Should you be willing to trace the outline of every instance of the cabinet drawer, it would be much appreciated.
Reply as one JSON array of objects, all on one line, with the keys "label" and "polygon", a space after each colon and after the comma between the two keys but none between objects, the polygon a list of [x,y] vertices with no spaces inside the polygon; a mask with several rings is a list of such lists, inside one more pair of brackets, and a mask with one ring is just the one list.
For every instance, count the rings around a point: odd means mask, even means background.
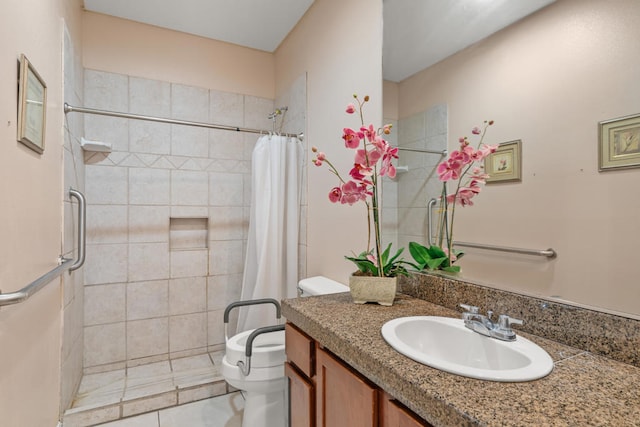
[{"label": "cabinet drawer", "polygon": [[285,346],[288,361],[293,364],[303,373],[308,377],[311,378],[315,375],[315,360],[314,341],[309,337],[290,323],[285,324]]}]

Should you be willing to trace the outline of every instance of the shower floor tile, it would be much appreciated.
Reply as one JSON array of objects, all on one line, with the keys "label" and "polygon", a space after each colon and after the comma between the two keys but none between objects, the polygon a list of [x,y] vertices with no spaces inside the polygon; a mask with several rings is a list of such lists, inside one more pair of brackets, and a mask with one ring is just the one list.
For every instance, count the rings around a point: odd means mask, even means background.
[{"label": "shower floor tile", "polygon": [[221,373],[221,362],[224,352],[215,352],[165,361],[102,373],[84,375],[78,393],[70,409],[65,412],[63,427],[85,427],[119,419],[125,416],[172,407],[228,393],[231,389],[227,386]]}]

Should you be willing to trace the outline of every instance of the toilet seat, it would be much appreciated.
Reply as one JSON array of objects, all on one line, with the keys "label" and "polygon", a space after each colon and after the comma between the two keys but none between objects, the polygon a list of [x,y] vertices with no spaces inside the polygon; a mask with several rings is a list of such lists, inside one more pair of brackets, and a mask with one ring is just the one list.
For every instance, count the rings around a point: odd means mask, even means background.
[{"label": "toilet seat", "polygon": [[[285,350],[285,338],[284,331],[277,331],[262,334],[256,337],[253,343],[253,347],[251,364],[252,368],[262,368],[279,366],[283,366],[286,359]],[[248,330],[235,335],[227,340],[225,358],[230,365],[236,366],[239,361],[245,362],[246,358],[246,342],[249,336],[254,330]],[[253,372],[249,372],[249,377],[251,377]]]}]

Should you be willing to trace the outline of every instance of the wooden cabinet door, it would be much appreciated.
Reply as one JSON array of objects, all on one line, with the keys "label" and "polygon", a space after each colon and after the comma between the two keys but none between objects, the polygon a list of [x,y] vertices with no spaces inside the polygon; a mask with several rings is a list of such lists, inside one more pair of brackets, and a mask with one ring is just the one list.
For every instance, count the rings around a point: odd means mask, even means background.
[{"label": "wooden cabinet door", "polygon": [[317,347],[316,352],[316,427],[378,427],[378,413],[377,390],[375,386],[370,383],[342,362],[327,352]]},{"label": "wooden cabinet door", "polygon": [[420,419],[412,412],[400,404],[387,393],[381,392],[380,395],[380,427],[433,427],[428,423]]},{"label": "wooden cabinet door", "polygon": [[289,427],[315,427],[315,400],[314,387],[310,380],[303,375],[290,363],[286,361],[285,366],[285,374],[288,380],[289,394]]},{"label": "wooden cabinet door", "polygon": [[287,357],[287,360],[297,367],[299,370],[309,378],[312,378],[315,374],[314,370],[315,368],[314,362],[315,358],[314,352],[315,348],[315,341],[292,324],[287,322],[285,325],[285,345]]}]

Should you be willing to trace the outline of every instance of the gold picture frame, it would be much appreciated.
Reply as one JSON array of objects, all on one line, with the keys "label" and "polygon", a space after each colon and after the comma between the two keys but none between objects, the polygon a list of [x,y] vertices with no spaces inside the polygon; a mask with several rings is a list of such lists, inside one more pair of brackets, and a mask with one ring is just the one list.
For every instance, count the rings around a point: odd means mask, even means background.
[{"label": "gold picture frame", "polygon": [[640,167],[640,114],[629,116],[599,122],[599,172],[619,169],[624,169]]},{"label": "gold picture frame", "polygon": [[485,172],[490,177],[486,179],[486,183],[508,182],[521,181],[521,165],[522,161],[521,154],[521,140],[515,140],[499,144],[498,148],[496,151],[485,158]]},{"label": "gold picture frame", "polygon": [[20,59],[19,79],[17,140],[31,149],[40,154],[44,153],[45,135],[46,105],[47,86],[44,81],[24,54],[21,54]]}]

